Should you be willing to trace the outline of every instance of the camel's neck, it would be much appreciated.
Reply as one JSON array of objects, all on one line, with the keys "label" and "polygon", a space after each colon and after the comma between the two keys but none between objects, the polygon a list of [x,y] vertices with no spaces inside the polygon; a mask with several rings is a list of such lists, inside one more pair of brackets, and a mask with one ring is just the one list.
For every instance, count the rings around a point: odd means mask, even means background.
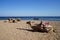
[{"label": "camel's neck", "polygon": [[31,22],[29,25],[31,26]]},{"label": "camel's neck", "polygon": [[30,21],[29,25],[32,26]]}]

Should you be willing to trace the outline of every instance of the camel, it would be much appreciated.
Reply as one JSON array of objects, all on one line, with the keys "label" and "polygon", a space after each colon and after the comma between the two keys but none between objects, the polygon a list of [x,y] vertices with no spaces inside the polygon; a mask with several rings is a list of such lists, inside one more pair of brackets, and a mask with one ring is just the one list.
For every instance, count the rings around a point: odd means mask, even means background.
[{"label": "camel", "polygon": [[21,19],[17,18],[16,20],[17,22],[21,21]]},{"label": "camel", "polygon": [[13,19],[9,18],[3,22],[10,22],[11,23]]},{"label": "camel", "polygon": [[18,22],[14,19],[10,18],[7,20],[11,23],[15,23]]},{"label": "camel", "polygon": [[19,19],[9,18],[3,22],[5,22],[14,23],[22,21],[18,18]]},{"label": "camel", "polygon": [[31,21],[30,21],[26,23],[29,24],[32,29],[37,31],[48,32],[53,32],[53,27],[50,25],[44,25],[41,20],[41,23],[35,26],[33,26],[31,25]]},{"label": "camel", "polygon": [[32,29],[36,31],[43,31],[43,26],[45,25],[41,25],[42,21],[40,24],[33,26],[32,26],[30,21],[26,23],[29,24]]}]

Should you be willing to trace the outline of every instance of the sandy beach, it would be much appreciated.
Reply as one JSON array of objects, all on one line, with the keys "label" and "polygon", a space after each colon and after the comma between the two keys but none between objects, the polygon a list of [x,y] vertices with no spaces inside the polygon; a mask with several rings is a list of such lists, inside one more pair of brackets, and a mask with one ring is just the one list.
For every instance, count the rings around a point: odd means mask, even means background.
[{"label": "sandy beach", "polygon": [[[19,21],[21,22],[14,23],[4,22],[4,20],[0,20],[0,40],[60,40],[60,21],[49,21],[52,26],[54,27],[55,31],[56,32],[51,33],[47,33],[37,32],[33,32],[29,25],[25,23],[28,21],[24,20]],[[37,23],[39,23],[39,21],[34,21]]]}]

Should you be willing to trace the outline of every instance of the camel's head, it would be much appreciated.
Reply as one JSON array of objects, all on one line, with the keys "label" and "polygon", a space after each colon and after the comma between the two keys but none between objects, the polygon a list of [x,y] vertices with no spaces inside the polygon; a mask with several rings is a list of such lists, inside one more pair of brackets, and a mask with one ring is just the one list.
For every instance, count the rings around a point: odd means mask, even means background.
[{"label": "camel's head", "polygon": [[29,21],[25,24],[29,24],[31,27],[31,21]]},{"label": "camel's head", "polygon": [[27,24],[30,24],[30,21],[28,21]]}]

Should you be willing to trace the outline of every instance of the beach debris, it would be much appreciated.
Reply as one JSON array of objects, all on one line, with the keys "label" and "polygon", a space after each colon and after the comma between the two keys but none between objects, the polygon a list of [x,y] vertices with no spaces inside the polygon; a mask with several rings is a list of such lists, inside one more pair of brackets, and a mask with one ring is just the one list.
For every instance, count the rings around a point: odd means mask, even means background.
[{"label": "beach debris", "polygon": [[32,26],[31,21],[28,21],[27,24],[29,24],[32,29],[37,31],[48,32],[53,32],[53,26],[50,25],[49,22],[45,22],[41,21],[40,24],[38,24],[34,26]]}]

